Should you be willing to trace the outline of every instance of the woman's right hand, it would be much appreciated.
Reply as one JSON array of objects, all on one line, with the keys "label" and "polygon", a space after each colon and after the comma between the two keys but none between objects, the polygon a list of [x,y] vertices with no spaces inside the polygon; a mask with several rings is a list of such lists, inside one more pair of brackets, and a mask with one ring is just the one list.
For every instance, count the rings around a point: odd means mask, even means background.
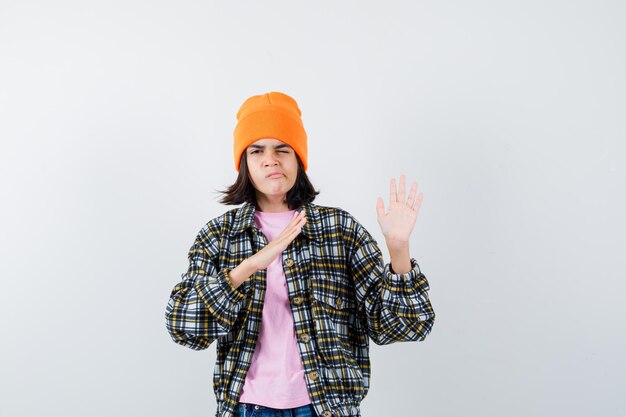
[{"label": "woman's right hand", "polygon": [[252,256],[246,259],[240,264],[230,271],[228,278],[235,289],[239,287],[244,281],[260,270],[267,268],[272,261],[284,251],[291,242],[300,232],[302,227],[306,222],[304,209],[300,212],[296,212],[284,230],[273,240],[262,249]]},{"label": "woman's right hand", "polygon": [[257,271],[267,268],[271,262],[275,260],[287,247],[296,237],[301,231],[301,229],[306,222],[305,210],[304,209],[300,212],[295,212],[293,217],[285,228],[275,239],[270,242],[262,249],[248,259]]}]

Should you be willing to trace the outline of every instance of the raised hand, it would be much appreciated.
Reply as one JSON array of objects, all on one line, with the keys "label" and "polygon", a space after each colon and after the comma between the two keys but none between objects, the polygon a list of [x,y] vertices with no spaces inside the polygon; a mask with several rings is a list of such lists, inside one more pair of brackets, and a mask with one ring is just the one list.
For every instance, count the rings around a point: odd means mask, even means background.
[{"label": "raised hand", "polygon": [[417,182],[412,182],[411,188],[407,199],[405,193],[405,176],[401,174],[399,187],[396,191],[396,182],[394,177],[390,182],[389,209],[385,214],[384,200],[380,197],[377,198],[377,219],[380,226],[388,247],[391,250],[402,248],[408,245],[410,235],[414,227],[423,199],[423,194],[421,191],[416,198],[417,188]]}]

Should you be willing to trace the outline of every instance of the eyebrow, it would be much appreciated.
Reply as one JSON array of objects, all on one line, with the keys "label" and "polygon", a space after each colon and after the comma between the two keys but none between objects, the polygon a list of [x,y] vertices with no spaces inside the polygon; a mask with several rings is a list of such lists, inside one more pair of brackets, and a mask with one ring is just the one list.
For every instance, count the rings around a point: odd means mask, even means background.
[{"label": "eyebrow", "polygon": [[[263,149],[267,146],[263,145],[252,144],[251,143],[250,148],[261,149]],[[290,147],[286,144],[279,144],[274,146],[274,149],[279,149],[286,148]]]}]

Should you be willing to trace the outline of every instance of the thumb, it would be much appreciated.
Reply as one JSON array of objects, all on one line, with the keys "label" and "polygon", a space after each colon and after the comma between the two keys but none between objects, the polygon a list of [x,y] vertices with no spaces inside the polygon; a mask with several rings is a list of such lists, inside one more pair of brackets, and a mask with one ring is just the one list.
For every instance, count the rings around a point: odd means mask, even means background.
[{"label": "thumb", "polygon": [[384,200],[380,197],[378,197],[377,200],[377,205],[376,207],[377,211],[377,215],[380,219],[384,214]]}]

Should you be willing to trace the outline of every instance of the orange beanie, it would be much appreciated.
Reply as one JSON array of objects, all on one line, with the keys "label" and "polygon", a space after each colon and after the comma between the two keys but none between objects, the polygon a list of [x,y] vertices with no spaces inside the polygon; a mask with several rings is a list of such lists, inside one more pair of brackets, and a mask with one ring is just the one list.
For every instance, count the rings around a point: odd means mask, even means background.
[{"label": "orange beanie", "polygon": [[301,160],[305,171],[307,167],[307,136],[301,120],[301,112],[295,100],[286,94],[278,92],[270,92],[260,95],[256,95],[249,98],[242,104],[237,114],[238,122],[234,130],[234,158],[236,170],[238,171],[242,154],[249,145],[260,139],[269,138],[277,139],[292,147]]}]

